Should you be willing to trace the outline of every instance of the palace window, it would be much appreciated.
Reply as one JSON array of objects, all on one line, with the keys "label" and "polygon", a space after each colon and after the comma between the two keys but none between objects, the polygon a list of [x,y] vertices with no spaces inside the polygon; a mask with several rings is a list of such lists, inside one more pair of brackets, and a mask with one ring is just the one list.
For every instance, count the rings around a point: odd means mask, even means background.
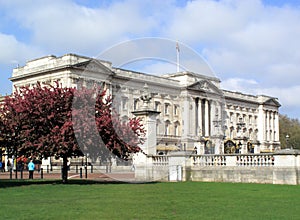
[{"label": "palace window", "polygon": [[251,125],[253,123],[253,119],[252,115],[249,115],[249,124]]},{"label": "palace window", "polygon": [[180,108],[176,105],[174,105],[174,115],[177,116],[178,114],[178,108]]},{"label": "palace window", "polygon": [[177,136],[178,136],[178,126],[179,125],[175,124],[174,129],[174,135]]},{"label": "palace window", "polygon": [[164,110],[166,111],[164,111],[166,115],[170,113],[169,112],[170,104],[169,103],[165,103],[165,109]]},{"label": "palace window", "polygon": [[170,133],[170,121],[167,120],[165,123],[165,135],[169,135]]},{"label": "palace window", "polygon": [[257,124],[257,116],[254,116],[254,123]]},{"label": "palace window", "polygon": [[139,99],[137,98],[135,98],[134,101],[133,105],[134,103],[134,110],[137,110],[138,109],[138,105]]},{"label": "palace window", "polygon": [[230,114],[229,118],[231,123],[233,123],[233,113],[231,111]]},{"label": "palace window", "polygon": [[159,130],[161,123],[159,119],[157,119],[156,124],[156,133],[159,134],[160,134],[160,128]]},{"label": "palace window", "polygon": [[179,122],[175,122],[174,127],[174,134],[175,136],[179,136],[180,134],[179,133],[179,129],[180,125]]},{"label": "palace window", "polygon": [[253,138],[253,130],[251,129],[249,129],[249,139],[252,140]]},{"label": "palace window", "polygon": [[159,101],[155,101],[155,111],[160,111],[160,102]]}]

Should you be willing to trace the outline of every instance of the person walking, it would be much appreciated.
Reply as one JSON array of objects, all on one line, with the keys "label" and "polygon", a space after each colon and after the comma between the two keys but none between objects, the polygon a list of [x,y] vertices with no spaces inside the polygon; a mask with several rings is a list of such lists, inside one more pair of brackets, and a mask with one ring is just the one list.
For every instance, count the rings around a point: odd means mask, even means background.
[{"label": "person walking", "polygon": [[11,163],[9,158],[7,161],[7,169],[9,173],[11,170]]},{"label": "person walking", "polygon": [[5,161],[2,161],[2,172],[5,172]]},{"label": "person walking", "polygon": [[33,175],[35,167],[35,165],[31,159],[30,162],[28,164],[29,175],[29,179],[33,179]]}]

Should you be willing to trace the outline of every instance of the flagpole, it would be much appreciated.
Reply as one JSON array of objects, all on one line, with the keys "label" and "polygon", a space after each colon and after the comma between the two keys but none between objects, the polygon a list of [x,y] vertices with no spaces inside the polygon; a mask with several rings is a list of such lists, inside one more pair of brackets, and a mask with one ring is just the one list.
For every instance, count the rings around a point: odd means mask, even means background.
[{"label": "flagpole", "polygon": [[180,70],[179,65],[179,54],[180,50],[179,49],[179,45],[177,41],[176,46],[176,56],[177,60],[176,58],[177,66],[177,72],[181,71]]}]

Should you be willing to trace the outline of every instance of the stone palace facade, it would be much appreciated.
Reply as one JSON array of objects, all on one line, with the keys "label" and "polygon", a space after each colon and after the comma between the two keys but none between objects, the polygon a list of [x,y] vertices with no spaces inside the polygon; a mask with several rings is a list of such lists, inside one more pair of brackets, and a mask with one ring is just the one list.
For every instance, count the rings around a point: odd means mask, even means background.
[{"label": "stone palace facade", "polygon": [[278,110],[280,106],[277,98],[261,95],[249,95],[220,89],[220,82],[218,78],[190,72],[179,72],[157,76],[113,67],[112,63],[92,58],[71,54],[67,54],[60,57],[48,56],[29,61],[23,67],[14,68],[11,79],[14,89],[26,85],[32,86],[38,81],[46,84],[58,81],[64,86],[75,87],[82,85],[89,87],[100,83],[114,99],[113,104],[115,108],[119,113],[122,120],[126,120],[129,117],[134,117],[132,112],[140,109],[143,103],[140,97],[146,92],[151,94],[151,108],[161,113],[156,117],[156,154],[168,154],[174,151],[184,151],[197,152],[197,154],[250,153],[272,152],[280,147],[279,136],[279,123]]}]

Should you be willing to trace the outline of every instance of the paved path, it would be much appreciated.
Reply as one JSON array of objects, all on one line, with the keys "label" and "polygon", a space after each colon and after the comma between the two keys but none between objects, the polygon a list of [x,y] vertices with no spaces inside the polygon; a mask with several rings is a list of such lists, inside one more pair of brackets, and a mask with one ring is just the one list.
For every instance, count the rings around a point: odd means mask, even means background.
[{"label": "paved path", "polygon": [[[135,181],[134,178],[134,172],[131,172],[126,171],[122,172],[104,173],[99,172],[89,173],[87,175],[87,179],[91,180],[108,181],[116,181],[131,182]],[[44,171],[42,175],[41,172],[35,171],[34,174],[34,179],[61,179],[61,173],[57,172],[50,172],[48,173]],[[13,171],[11,175],[10,172],[1,172],[0,175],[0,179],[10,179],[12,176],[12,179],[16,179],[16,173],[14,172]],[[80,179],[80,174],[72,171],[68,173],[68,178],[71,179]],[[22,177],[20,172],[17,173],[17,179],[28,179],[29,175],[28,171],[24,171]],[[82,179],[86,179],[85,176],[85,172],[83,172],[82,175]]]}]

